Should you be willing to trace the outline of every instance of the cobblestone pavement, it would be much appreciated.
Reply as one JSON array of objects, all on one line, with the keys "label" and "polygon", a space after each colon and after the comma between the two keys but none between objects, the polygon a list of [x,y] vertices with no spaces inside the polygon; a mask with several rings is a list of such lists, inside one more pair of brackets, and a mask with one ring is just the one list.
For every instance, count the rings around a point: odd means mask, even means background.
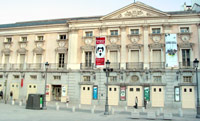
[{"label": "cobblestone pavement", "polygon": [[[148,109],[144,111],[141,109],[136,110],[136,112],[143,113],[144,117],[140,119],[133,119],[131,115],[131,113],[133,110],[130,106],[127,110],[122,107],[113,107],[115,111],[110,111],[114,114],[106,116],[104,114],[104,107],[102,106],[96,106],[95,109],[94,113],[90,113],[93,106],[82,106],[70,104],[68,108],[67,108],[65,104],[59,103],[59,110],[56,110],[56,104],[48,104],[47,110],[35,110],[25,109],[25,106],[20,106],[17,104],[13,105],[9,104],[11,103],[5,104],[1,102],[0,105],[0,121],[135,121],[148,121],[148,119],[144,118],[147,112],[155,112],[159,110],[159,109],[154,108],[150,109]],[[176,121],[200,121],[200,119],[196,119],[195,117],[196,113],[195,110],[183,110],[183,117],[179,117],[178,114],[176,115],[175,111],[171,109],[165,109],[164,108],[163,113],[168,112],[172,112],[173,114],[173,120]],[[157,121],[162,121],[162,115],[159,116],[161,117],[158,116]],[[72,112],[72,107],[76,108],[76,112]]]}]

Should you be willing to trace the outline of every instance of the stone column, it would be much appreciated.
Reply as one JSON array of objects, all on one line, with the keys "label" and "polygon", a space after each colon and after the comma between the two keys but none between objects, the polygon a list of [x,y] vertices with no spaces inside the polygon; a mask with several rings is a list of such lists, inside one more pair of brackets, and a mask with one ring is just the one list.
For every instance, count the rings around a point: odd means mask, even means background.
[{"label": "stone column", "polygon": [[143,44],[144,42],[144,57],[143,55],[144,59],[144,68],[147,68],[145,67],[149,68],[149,46],[148,48],[149,40],[149,30],[148,32],[149,26],[144,26],[144,30],[143,34],[144,32],[144,37],[143,42],[144,40]]},{"label": "stone column", "polygon": [[121,68],[124,68],[125,70],[126,66],[127,58],[126,43],[127,35],[126,31],[126,27],[124,26],[122,26],[121,29],[121,50],[120,55],[121,55],[120,59],[121,65],[120,64]]}]

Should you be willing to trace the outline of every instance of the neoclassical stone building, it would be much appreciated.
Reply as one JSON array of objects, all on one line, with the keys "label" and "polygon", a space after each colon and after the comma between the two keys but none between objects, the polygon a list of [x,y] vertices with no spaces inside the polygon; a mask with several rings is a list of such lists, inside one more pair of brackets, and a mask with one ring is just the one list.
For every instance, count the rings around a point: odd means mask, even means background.
[{"label": "neoclassical stone building", "polygon": [[[27,95],[31,93],[44,93],[45,77],[45,62],[49,63],[47,74],[47,101],[57,101],[66,102],[67,97],[70,103],[74,103],[87,104],[91,105],[96,104],[104,105],[106,93],[106,75],[102,68],[96,68],[95,64],[96,42],[96,37],[106,37],[105,45],[106,49],[105,59],[111,62],[110,67],[114,69],[110,74],[108,86],[109,105],[116,105],[133,106],[136,95],[139,101],[139,106],[143,106],[144,96],[151,107],[172,107],[195,108],[196,104],[196,79],[195,70],[193,66],[193,60],[200,57],[199,49],[200,45],[200,13],[191,10],[187,11],[164,12],[147,5],[140,2],[136,2],[122,8],[104,16],[82,17],[39,21],[23,22],[19,22],[11,24],[0,25],[0,89],[6,93],[8,98],[11,91],[13,92],[15,100],[27,99]],[[168,35],[174,35],[175,45],[177,49],[172,49],[171,56],[177,56],[174,66],[169,66],[169,63],[166,61],[170,52],[166,51],[166,47],[171,46],[166,39]]]}]

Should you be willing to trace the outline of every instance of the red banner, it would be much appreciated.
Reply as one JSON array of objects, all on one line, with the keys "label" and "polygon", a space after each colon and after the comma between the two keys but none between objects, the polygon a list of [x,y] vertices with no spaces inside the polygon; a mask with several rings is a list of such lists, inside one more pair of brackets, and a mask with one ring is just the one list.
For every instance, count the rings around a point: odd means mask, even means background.
[{"label": "red banner", "polygon": [[25,79],[21,79],[21,87],[23,87],[23,80]]},{"label": "red banner", "polygon": [[105,50],[106,52],[105,47],[105,37],[97,37],[96,40],[96,53],[95,51],[96,55],[96,59],[95,63],[97,68],[99,67],[103,67],[105,63]]},{"label": "red banner", "polygon": [[120,99],[121,101],[125,101],[126,99],[126,87],[120,87]]}]

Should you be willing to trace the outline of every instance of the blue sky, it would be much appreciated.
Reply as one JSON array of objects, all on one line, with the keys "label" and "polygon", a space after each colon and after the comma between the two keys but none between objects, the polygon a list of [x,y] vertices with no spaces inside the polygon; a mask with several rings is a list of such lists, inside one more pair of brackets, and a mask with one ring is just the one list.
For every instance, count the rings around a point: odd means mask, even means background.
[{"label": "blue sky", "polygon": [[[105,15],[110,13],[134,2],[134,0],[1,0],[0,5],[0,24],[14,23],[17,22],[25,21],[42,20],[51,19],[66,18],[73,17],[92,16]],[[177,11],[181,9],[181,5],[183,5],[185,1],[189,5],[191,4],[191,0],[136,0],[144,3],[160,10],[165,11]]]}]

